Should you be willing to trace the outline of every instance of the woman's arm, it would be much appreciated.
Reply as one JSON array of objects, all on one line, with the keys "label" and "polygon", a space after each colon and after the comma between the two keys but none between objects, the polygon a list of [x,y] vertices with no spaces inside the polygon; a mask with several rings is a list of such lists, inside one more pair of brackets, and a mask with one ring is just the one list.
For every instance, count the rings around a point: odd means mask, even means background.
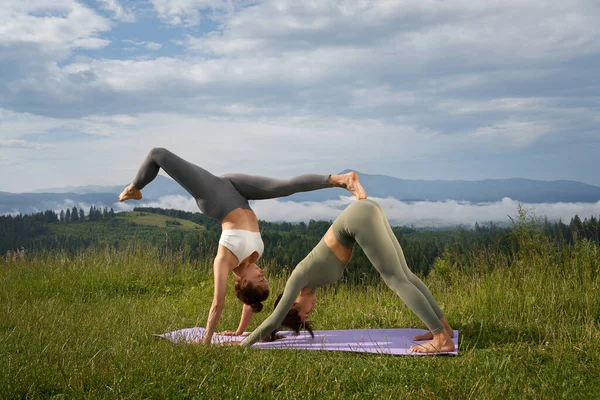
[{"label": "woman's arm", "polygon": [[247,327],[251,321],[255,313],[253,311],[250,305],[243,304],[242,313],[239,325],[236,331],[227,330],[225,331],[219,332],[219,335],[230,336],[247,336],[251,333],[244,334]]},{"label": "woman's arm", "polygon": [[279,328],[286,315],[293,305],[297,297],[306,284],[305,280],[301,276],[300,274],[295,274],[292,272],[287,282],[281,299],[276,308],[267,319],[242,342],[242,346],[250,346],[265,337],[271,334],[275,329]]},{"label": "woman's arm", "polygon": [[235,330],[235,335],[242,335],[252,320],[254,315],[254,313],[251,306],[246,304],[244,304],[242,309],[242,313],[239,325],[236,331]]},{"label": "woman's arm", "polygon": [[216,329],[222,313],[224,305],[227,285],[227,280],[229,272],[229,267],[224,257],[216,256],[214,263],[214,292],[213,301],[209,312],[204,339],[203,342],[206,344],[210,344],[213,335]]}]

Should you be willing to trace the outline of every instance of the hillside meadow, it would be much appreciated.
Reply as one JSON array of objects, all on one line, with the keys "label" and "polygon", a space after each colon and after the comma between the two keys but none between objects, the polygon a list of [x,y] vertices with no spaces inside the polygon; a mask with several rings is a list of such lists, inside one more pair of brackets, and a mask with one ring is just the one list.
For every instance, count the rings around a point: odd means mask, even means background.
[{"label": "hillside meadow", "polygon": [[[597,398],[600,391],[600,248],[587,240],[578,241],[572,246],[556,248],[542,234],[526,228],[514,230],[520,242],[519,252],[512,257],[486,250],[469,255],[477,268],[463,268],[448,257],[439,257],[425,280],[461,337],[459,356],[406,357],[366,354],[251,349],[200,345],[174,345],[151,335],[185,327],[203,326],[212,297],[211,259],[191,261],[178,254],[132,246],[124,249],[90,248],[76,253],[55,251],[23,257],[3,258],[0,264],[0,397],[4,399],[79,398],[229,398],[250,399],[261,398],[420,399],[424,398],[489,399],[526,398]],[[378,278],[368,278],[356,283],[339,283],[318,292],[318,302],[311,318],[318,329],[378,328],[424,326]],[[226,307],[219,329],[236,329],[241,307],[233,295],[231,278]],[[282,290],[286,277],[273,262],[264,261],[274,295]],[[260,313],[250,328],[256,327],[269,313]],[[272,310],[273,295],[267,300],[265,310]]]}]

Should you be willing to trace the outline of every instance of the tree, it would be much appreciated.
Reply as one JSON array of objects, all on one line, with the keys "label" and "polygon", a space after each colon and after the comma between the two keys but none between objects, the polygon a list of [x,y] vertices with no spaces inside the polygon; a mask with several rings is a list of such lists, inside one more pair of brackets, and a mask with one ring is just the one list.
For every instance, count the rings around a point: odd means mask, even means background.
[{"label": "tree", "polygon": [[71,210],[69,209],[67,209],[65,216],[65,222],[70,222],[71,220]]},{"label": "tree", "polygon": [[65,221],[65,214],[64,210],[61,210],[59,218],[59,221],[62,223],[66,222]]},{"label": "tree", "polygon": [[84,221],[85,220],[85,216],[84,211],[83,209],[79,209],[79,219],[80,221]]},{"label": "tree", "polygon": [[77,208],[74,206],[71,211],[71,221],[76,222],[74,221],[79,221],[79,214]]},{"label": "tree", "polygon": [[582,238],[584,233],[583,230],[583,225],[578,215],[575,215],[572,219],[570,223],[570,227],[573,235],[573,238],[577,239]]},{"label": "tree", "polygon": [[58,220],[58,218],[55,212],[51,210],[48,210],[43,213],[43,218],[42,222],[46,223],[50,223],[57,222]]},{"label": "tree", "polygon": [[589,227],[588,229],[590,233],[591,238],[597,245],[599,242],[599,233],[598,227],[599,227],[597,218],[596,217],[592,215],[590,218],[589,223]]}]

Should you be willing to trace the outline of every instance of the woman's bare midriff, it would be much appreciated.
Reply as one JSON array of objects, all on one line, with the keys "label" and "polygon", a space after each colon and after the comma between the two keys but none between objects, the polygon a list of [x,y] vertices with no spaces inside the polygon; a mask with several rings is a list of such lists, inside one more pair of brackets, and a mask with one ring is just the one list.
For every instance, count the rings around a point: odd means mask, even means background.
[{"label": "woman's bare midriff", "polygon": [[223,230],[229,229],[233,229],[244,230],[254,232],[259,232],[258,220],[254,211],[248,209],[238,208],[228,213],[222,221],[221,224]]},{"label": "woman's bare midriff", "polygon": [[345,247],[341,244],[337,240],[333,231],[332,227],[330,227],[323,238],[326,244],[331,250],[334,254],[342,263],[346,264],[350,261],[352,254],[352,250]]}]

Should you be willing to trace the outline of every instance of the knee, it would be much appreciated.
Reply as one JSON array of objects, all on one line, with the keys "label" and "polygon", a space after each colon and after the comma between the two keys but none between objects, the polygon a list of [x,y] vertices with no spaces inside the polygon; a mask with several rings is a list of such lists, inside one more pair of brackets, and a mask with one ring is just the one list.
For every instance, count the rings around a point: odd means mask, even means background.
[{"label": "knee", "polygon": [[408,280],[406,276],[402,276],[401,274],[395,274],[390,271],[379,271],[383,281],[390,288],[395,291],[403,291],[402,288],[409,284],[412,286],[412,283]]},{"label": "knee", "polygon": [[153,160],[157,160],[156,159],[164,156],[169,151],[164,148],[160,147],[155,147],[150,150],[149,155]]}]

